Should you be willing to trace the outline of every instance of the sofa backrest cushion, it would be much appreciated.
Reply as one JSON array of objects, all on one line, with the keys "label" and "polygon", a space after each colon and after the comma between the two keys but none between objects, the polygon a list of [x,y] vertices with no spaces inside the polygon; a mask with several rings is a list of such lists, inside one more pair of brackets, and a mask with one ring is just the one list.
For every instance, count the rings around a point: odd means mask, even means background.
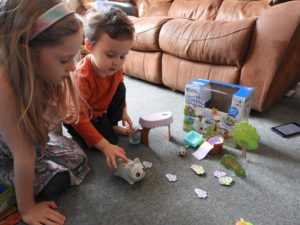
[{"label": "sofa backrest cushion", "polygon": [[270,7],[268,4],[268,0],[223,0],[223,1],[218,11],[218,13],[215,19],[216,20],[227,21],[238,20],[247,18],[252,17],[257,17],[261,15],[264,11]]},{"label": "sofa backrest cushion", "polygon": [[133,22],[135,29],[135,34],[133,43],[131,49],[135,50],[144,51],[150,52],[161,51],[159,45],[158,41],[159,37],[159,33],[163,24],[172,18],[164,17],[142,17],[138,18],[130,16],[129,15],[129,19]]},{"label": "sofa backrest cushion", "polygon": [[219,8],[223,0],[174,0],[174,1],[171,6],[169,11],[168,16],[176,18],[185,18],[199,20],[211,20],[215,19],[216,16]]},{"label": "sofa backrest cushion", "polygon": [[167,22],[162,26],[159,38],[159,43],[160,47],[163,51],[181,58],[192,61],[223,65],[228,65],[241,67],[243,62],[246,51],[247,51],[249,42],[256,19],[252,18],[236,21],[202,21],[196,20],[194,21],[182,18],[174,19]]},{"label": "sofa backrest cushion", "polygon": [[142,0],[141,4],[139,8],[140,17],[160,16],[167,16],[168,14],[169,9],[173,1],[174,0]]}]

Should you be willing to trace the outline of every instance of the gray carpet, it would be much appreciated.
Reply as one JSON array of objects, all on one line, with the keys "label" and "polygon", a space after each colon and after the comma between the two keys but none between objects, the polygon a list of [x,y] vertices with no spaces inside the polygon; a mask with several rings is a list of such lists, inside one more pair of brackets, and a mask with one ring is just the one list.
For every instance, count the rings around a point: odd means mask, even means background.
[{"label": "gray carpet", "polygon": [[[174,122],[171,127],[172,141],[168,142],[165,137],[167,129],[163,127],[151,130],[149,140],[150,148],[141,145],[135,146],[130,145],[127,138],[121,138],[119,145],[125,148],[129,158],[139,157],[143,161],[149,161],[153,163],[153,167],[146,170],[146,176],[142,181],[131,186],[125,181],[112,175],[112,171],[106,168],[102,153],[89,151],[88,154],[92,170],[83,184],[78,187],[72,187],[58,199],[59,209],[67,218],[67,224],[94,225],[98,224],[113,225],[197,225],[233,225],[241,217],[255,225],[291,225],[300,224],[300,135],[287,139],[282,138],[270,130],[271,127],[279,124],[293,121],[300,122],[300,87],[292,98],[284,98],[264,113],[251,112],[250,123],[257,128],[262,140],[258,152],[248,152],[247,157],[249,162],[243,162],[248,177],[244,179],[234,176],[233,172],[227,170],[219,164],[220,157],[209,157],[199,162],[192,154],[193,150],[188,150],[187,155],[182,158],[177,155],[177,150],[182,143],[182,137],[186,134],[182,130],[184,99],[183,94],[131,78],[126,77],[128,111],[134,122],[138,122],[139,115],[171,110],[173,114]],[[214,170],[222,170],[234,177],[235,183],[232,187],[220,186],[213,174]],[[188,168],[195,163],[200,163],[205,169],[208,174],[204,177],[200,177]],[[208,191],[208,199],[198,199],[194,191],[195,187]],[[178,182],[170,183],[165,177],[166,173],[177,174]],[[241,162],[241,151],[227,148],[226,152],[237,156]]]}]

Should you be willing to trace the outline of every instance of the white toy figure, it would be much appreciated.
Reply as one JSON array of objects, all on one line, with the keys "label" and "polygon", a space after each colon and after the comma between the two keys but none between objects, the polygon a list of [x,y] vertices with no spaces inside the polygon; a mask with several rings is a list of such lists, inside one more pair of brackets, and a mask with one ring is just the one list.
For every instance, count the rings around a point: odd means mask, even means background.
[{"label": "white toy figure", "polygon": [[181,156],[185,156],[186,152],[186,150],[184,146],[181,146],[178,151],[178,155]]},{"label": "white toy figure", "polygon": [[118,166],[114,173],[114,175],[122,178],[132,185],[136,182],[142,179],[145,175],[144,167],[142,163],[140,162],[139,158],[137,158],[133,160],[135,161],[129,160],[128,163],[124,163],[122,160],[118,160]]}]

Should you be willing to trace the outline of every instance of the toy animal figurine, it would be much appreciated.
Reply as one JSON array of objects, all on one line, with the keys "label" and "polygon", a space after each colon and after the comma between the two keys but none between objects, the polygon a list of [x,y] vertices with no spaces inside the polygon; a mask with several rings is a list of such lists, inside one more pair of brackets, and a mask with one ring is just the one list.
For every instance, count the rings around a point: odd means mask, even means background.
[{"label": "toy animal figurine", "polygon": [[181,156],[185,156],[186,154],[186,148],[183,146],[181,146],[178,151],[178,155]]},{"label": "toy animal figurine", "polygon": [[130,160],[126,163],[119,159],[117,160],[118,164],[118,166],[116,170],[114,171],[114,175],[122,178],[132,185],[136,182],[142,180],[145,175],[144,167],[142,163],[140,162],[139,158],[137,158],[133,160],[135,161]]}]

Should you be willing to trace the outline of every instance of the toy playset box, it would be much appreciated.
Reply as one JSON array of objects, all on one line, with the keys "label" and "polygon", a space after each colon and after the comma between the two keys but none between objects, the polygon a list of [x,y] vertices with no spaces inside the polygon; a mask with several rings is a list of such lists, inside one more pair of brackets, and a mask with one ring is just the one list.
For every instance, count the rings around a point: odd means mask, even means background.
[{"label": "toy playset box", "polygon": [[6,211],[15,206],[16,202],[15,192],[13,187],[5,184],[0,181],[0,217],[5,214]]},{"label": "toy playset box", "polygon": [[240,121],[247,121],[249,117],[251,106],[251,102],[254,89],[255,88],[215,81],[202,79],[196,79],[185,85],[185,100],[184,117],[183,128],[185,131],[189,131],[193,130],[201,134],[205,137],[218,134],[226,137],[230,132],[235,124]]}]

